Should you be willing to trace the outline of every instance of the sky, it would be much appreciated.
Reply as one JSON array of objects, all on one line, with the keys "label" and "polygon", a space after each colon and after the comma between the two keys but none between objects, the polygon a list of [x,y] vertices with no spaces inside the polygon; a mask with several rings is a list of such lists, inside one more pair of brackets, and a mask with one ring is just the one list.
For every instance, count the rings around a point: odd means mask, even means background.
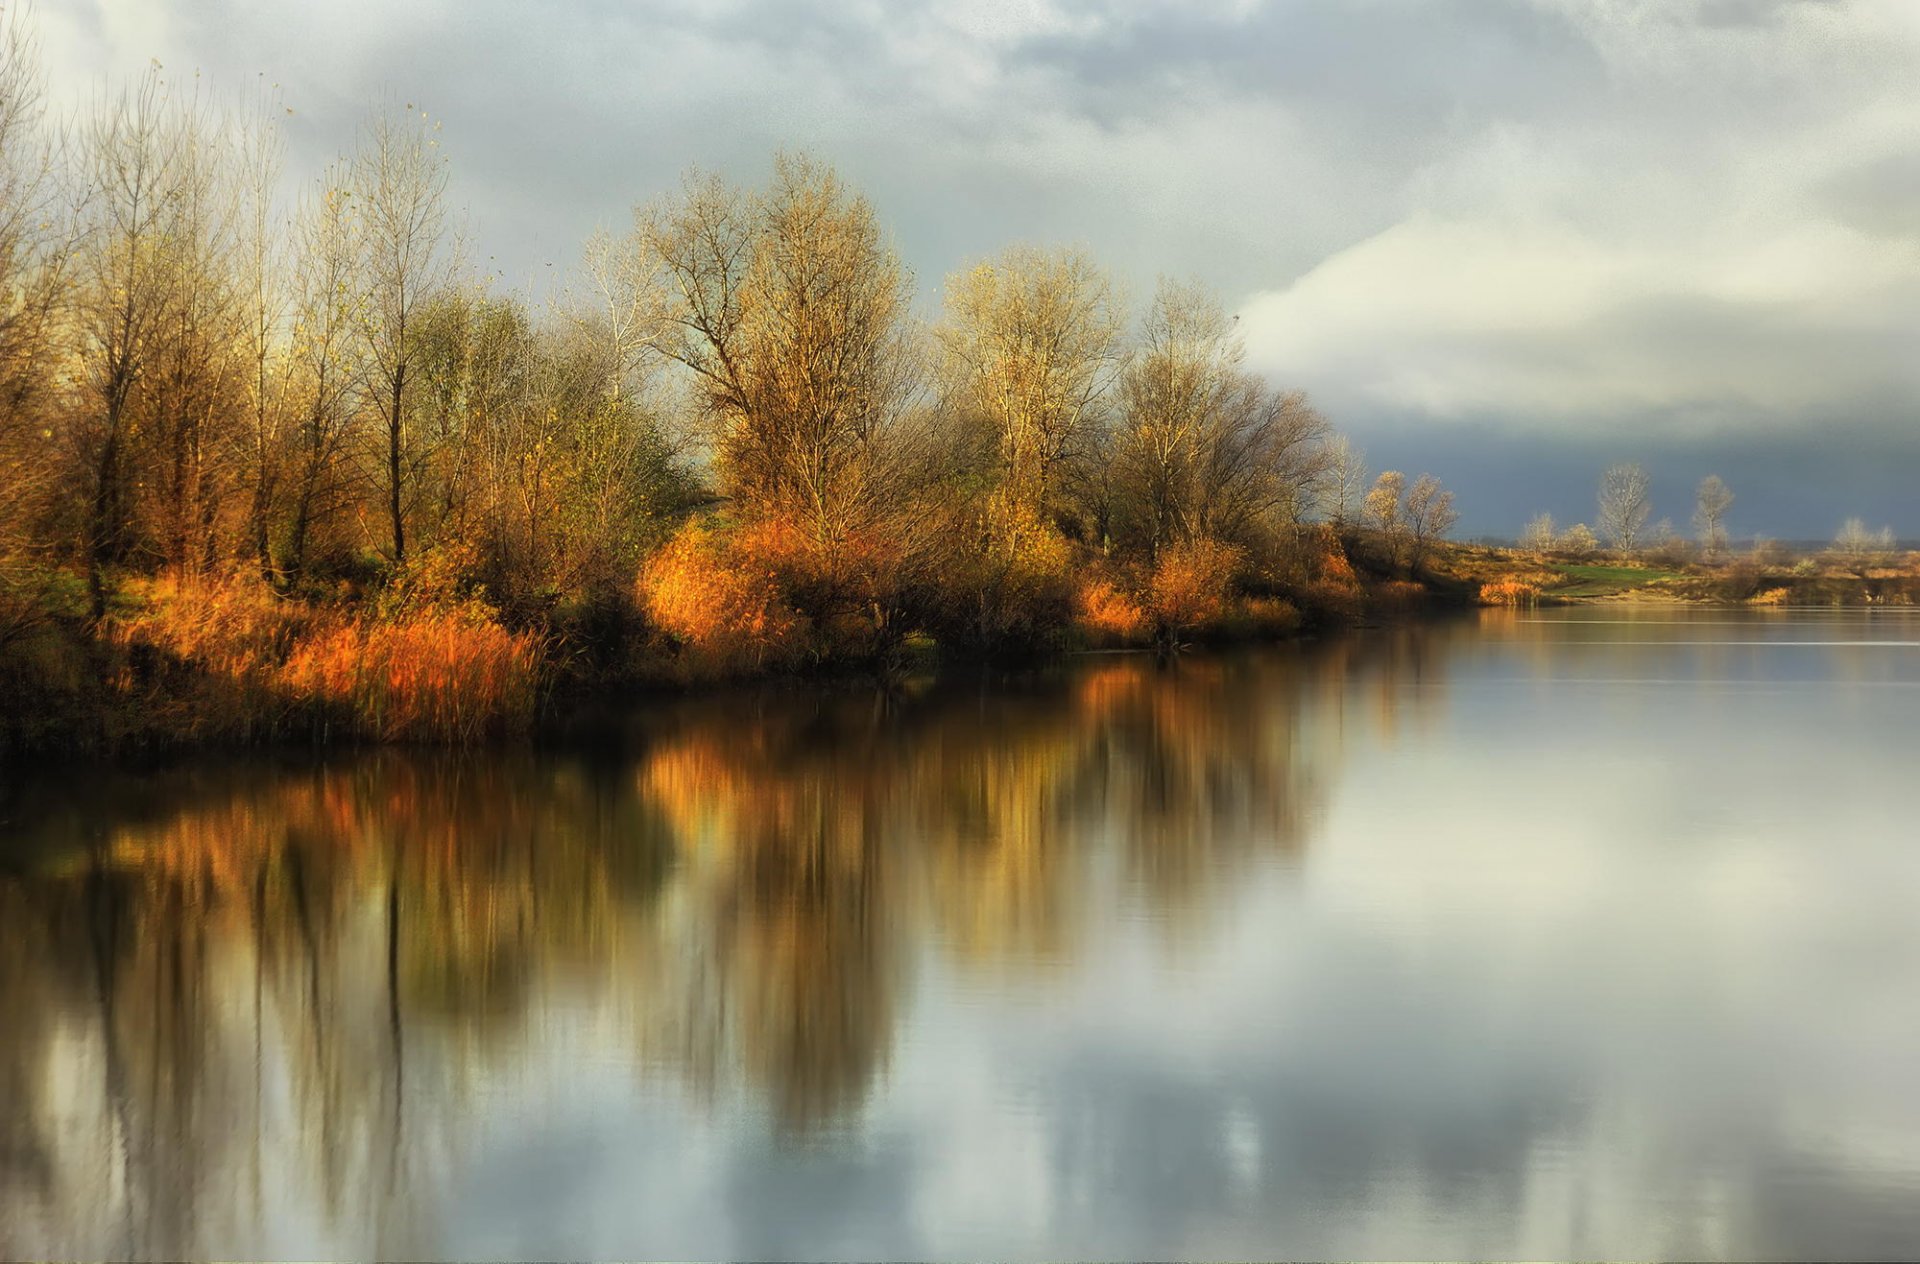
[{"label": "sky", "polygon": [[873,200],[932,315],[946,274],[1017,240],[1089,248],[1143,305],[1160,275],[1204,280],[1238,313],[1251,364],[1278,385],[1302,389],[1383,468],[1433,472],[1459,494],[1460,535],[1514,535],[1535,512],[1592,522],[1597,474],[1610,461],[1640,460],[1652,473],[1655,511],[1686,530],[1695,482],[1719,472],[1737,493],[1728,523],[1735,537],[1829,538],[1848,515],[1920,534],[1920,0],[933,0],[301,0],[35,0],[51,80],[76,107],[158,62],[233,94],[272,84],[286,103],[290,172],[305,179],[352,144],[371,109],[421,107],[440,120],[474,260],[512,287],[557,285],[596,225],[618,227],[695,165],[758,184],[781,147],[826,159]]}]

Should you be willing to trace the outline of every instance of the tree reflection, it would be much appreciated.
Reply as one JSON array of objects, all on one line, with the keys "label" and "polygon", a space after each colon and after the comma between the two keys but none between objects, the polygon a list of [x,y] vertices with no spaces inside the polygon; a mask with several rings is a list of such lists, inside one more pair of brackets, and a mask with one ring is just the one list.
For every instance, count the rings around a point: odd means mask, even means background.
[{"label": "tree reflection", "polygon": [[169,774],[16,787],[3,811],[18,827],[0,883],[0,1254],[172,1255],[399,1252],[427,1247],[422,1216],[485,1110],[487,1086],[531,1056],[569,1007],[594,1013],[596,1039],[645,1076],[667,1069],[698,1094],[760,1094],[778,1128],[799,1133],[852,1120],[885,1067],[927,954],[964,971],[1062,969],[1126,903],[1188,937],[1253,865],[1298,863],[1330,783],[1354,701],[1430,696],[1395,683],[1434,678],[1440,660],[1415,632],[1291,653],[1230,656],[1161,666],[1127,657],[1011,684],[957,681],[900,694],[751,695],[652,708],[620,756],[373,754],[326,763],[218,763]]}]

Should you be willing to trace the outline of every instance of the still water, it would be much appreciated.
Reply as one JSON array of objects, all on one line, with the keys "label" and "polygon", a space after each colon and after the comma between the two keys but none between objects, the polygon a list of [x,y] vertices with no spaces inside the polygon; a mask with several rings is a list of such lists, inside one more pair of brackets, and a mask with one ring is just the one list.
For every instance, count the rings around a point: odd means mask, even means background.
[{"label": "still water", "polygon": [[1177,664],[1097,657],[1036,680],[952,680],[897,690],[749,693],[652,706],[617,735],[562,752],[205,761],[157,774],[17,773],[0,794],[0,1256],[1297,1257],[1912,1257],[1920,1241],[1920,617],[1898,614],[1726,613],[1593,607],[1531,616],[1506,613]]}]

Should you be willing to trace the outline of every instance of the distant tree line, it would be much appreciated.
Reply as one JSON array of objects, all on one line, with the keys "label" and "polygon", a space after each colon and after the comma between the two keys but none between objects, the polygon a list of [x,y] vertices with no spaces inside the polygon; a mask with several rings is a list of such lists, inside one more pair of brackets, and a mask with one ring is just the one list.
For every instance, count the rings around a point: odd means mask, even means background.
[{"label": "distant tree line", "polygon": [[[1608,549],[1626,558],[1648,553],[1668,562],[1725,560],[1731,552],[1726,516],[1736,497],[1720,475],[1709,474],[1696,485],[1692,520],[1695,536],[1691,543],[1683,539],[1667,519],[1647,530],[1652,511],[1651,480],[1644,466],[1627,461],[1609,466],[1598,481],[1596,531],[1583,523],[1559,530],[1551,514],[1541,513],[1527,523],[1520,536],[1520,547],[1537,554],[1554,553],[1583,557]],[[1828,551],[1834,558],[1857,570],[1888,561],[1896,546],[1890,527],[1871,532],[1859,517],[1847,519]],[[1763,554],[1772,551],[1772,542],[1757,538],[1753,551]]]}]

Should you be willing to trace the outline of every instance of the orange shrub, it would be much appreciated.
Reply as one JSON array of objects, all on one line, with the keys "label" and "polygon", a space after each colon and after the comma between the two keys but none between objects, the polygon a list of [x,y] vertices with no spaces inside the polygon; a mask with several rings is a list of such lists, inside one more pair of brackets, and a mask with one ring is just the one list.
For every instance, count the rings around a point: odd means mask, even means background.
[{"label": "orange shrub", "polygon": [[1758,593],[1748,599],[1748,603],[1755,605],[1773,606],[1785,604],[1791,595],[1786,587],[1775,587]]},{"label": "orange shrub", "polygon": [[1146,641],[1150,628],[1150,619],[1140,603],[1109,579],[1097,576],[1081,580],[1075,591],[1075,616],[1078,625],[1091,643],[1102,648],[1139,645]]},{"label": "orange shrub", "polygon": [[471,741],[491,731],[521,729],[532,720],[542,662],[537,640],[529,634],[508,632],[476,606],[416,613],[392,621],[340,622],[297,641],[278,677],[290,696],[344,722],[356,734],[391,741]]},{"label": "orange shrub", "polygon": [[805,626],[783,597],[778,575],[767,557],[781,558],[787,541],[782,535],[754,535],[747,539],[748,549],[737,548],[698,523],[688,523],[647,563],[640,580],[641,600],[654,624],[680,644],[682,673],[703,678],[744,674],[793,661],[803,647]]},{"label": "orange shrub", "polygon": [[1216,621],[1222,613],[1230,585],[1241,558],[1240,549],[1214,540],[1203,538],[1176,544],[1162,550],[1147,584],[1147,607],[1163,635],[1172,635]]},{"label": "orange shrub", "polygon": [[1479,591],[1479,600],[1482,605],[1517,607],[1532,607],[1537,601],[1540,592],[1536,585],[1519,580],[1510,578],[1481,584]]}]

